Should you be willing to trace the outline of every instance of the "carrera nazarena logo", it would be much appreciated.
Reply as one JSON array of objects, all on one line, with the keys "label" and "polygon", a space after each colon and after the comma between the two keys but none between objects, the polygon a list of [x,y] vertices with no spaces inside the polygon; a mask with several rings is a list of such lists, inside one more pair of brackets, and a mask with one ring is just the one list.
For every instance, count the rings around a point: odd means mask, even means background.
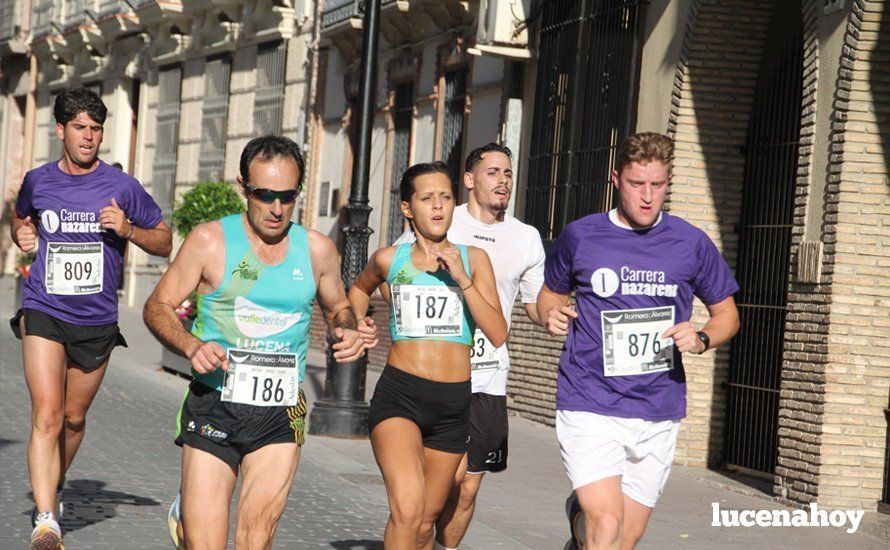
[{"label": "carrera nazarena logo", "polygon": [[41,224],[44,230],[49,233],[56,233],[59,229],[63,233],[99,233],[103,231],[95,212],[79,211],[73,211],[62,208],[58,214],[52,210],[45,210],[41,213],[40,218]]},{"label": "carrera nazarena logo", "polygon": [[618,273],[607,267],[597,269],[591,276],[592,291],[602,298],[608,298],[620,290],[622,296],[635,295],[677,297],[678,285],[670,282],[664,271],[633,269],[627,266],[622,266]]},{"label": "carrera nazarena logo", "polygon": [[252,338],[265,338],[283,332],[301,320],[302,313],[281,313],[270,310],[256,304],[245,298],[238,296],[235,300],[234,314],[237,327],[245,336]]}]

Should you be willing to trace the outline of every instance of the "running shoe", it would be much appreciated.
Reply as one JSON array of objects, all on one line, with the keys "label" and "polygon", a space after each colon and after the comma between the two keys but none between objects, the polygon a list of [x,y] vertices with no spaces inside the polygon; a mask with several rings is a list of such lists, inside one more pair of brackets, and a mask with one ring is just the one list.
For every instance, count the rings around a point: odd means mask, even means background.
[{"label": "running shoe", "polygon": [[[63,488],[58,488],[56,495],[56,508],[54,516],[59,524],[61,524],[64,511],[63,494]],[[32,528],[36,526],[38,514],[36,506],[32,510],[31,518]]]},{"label": "running shoe", "polygon": [[176,498],[171,505],[169,510],[167,519],[169,532],[174,547],[178,550],[183,550],[184,547],[180,544],[178,529],[181,522],[181,494],[177,494]]},{"label": "running shoe", "polygon": [[64,550],[64,546],[60,527],[50,511],[44,513],[38,514],[36,524],[32,532],[30,539],[30,550]]},{"label": "running shoe", "polygon": [[584,532],[585,528],[584,515],[575,492],[572,492],[566,501],[565,505],[567,518],[569,522],[570,534],[571,539],[566,543],[565,550],[581,550],[584,546]]}]

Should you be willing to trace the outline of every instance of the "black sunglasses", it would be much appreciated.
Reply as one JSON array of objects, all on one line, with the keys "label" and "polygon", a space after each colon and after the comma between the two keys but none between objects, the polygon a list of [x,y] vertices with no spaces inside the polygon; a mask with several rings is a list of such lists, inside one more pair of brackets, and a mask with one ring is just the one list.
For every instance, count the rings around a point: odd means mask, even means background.
[{"label": "black sunglasses", "polygon": [[244,187],[250,196],[266,204],[273,204],[277,199],[283,204],[293,203],[299,194],[299,189],[282,191],[277,191],[265,188],[258,188],[253,186],[248,183],[244,183]]}]

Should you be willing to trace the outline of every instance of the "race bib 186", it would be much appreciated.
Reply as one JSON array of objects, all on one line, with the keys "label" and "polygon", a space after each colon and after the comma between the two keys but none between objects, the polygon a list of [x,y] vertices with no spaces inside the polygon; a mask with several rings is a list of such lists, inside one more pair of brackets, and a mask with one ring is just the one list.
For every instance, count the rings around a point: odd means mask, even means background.
[{"label": "race bib 186", "polygon": [[675,315],[674,306],[627,310],[601,311],[603,346],[604,373],[606,377],[638,375],[665,371],[673,369],[674,353],[674,344],[671,338],[664,339],[660,336],[675,324],[674,319]]},{"label": "race bib 186", "polygon": [[463,305],[459,288],[455,286],[411,285],[392,285],[392,300],[396,331],[399,336],[415,337],[434,336],[463,336]]},{"label": "race bib 186", "polygon": [[299,383],[298,355],[286,353],[270,353],[251,350],[229,349],[227,353],[229,368],[226,373],[221,397],[222,401],[261,406],[294,406],[297,402]]},{"label": "race bib 186", "polygon": [[63,295],[84,295],[100,293],[103,287],[103,242],[79,242],[65,243],[51,242],[47,244],[45,287],[48,294]]},{"label": "race bib 186", "polygon": [[477,328],[474,333],[473,343],[471,349],[471,366],[472,370],[485,370],[501,368],[501,360],[499,349],[494,346],[488,339],[481,330]]}]

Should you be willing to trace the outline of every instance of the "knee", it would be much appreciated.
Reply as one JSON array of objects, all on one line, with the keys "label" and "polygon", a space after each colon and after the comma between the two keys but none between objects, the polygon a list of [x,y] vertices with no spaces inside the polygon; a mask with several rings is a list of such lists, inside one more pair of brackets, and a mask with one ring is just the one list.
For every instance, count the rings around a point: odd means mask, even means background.
[{"label": "knee", "polygon": [[585,511],[584,516],[586,526],[585,531],[586,537],[593,540],[598,544],[616,544],[621,538],[623,521],[621,515],[608,511],[589,512]]},{"label": "knee", "polygon": [[458,503],[460,508],[465,510],[473,507],[477,498],[480,486],[480,484],[474,480],[473,482],[468,482],[469,476],[467,476],[459,488],[459,496]]},{"label": "knee", "polygon": [[427,545],[432,539],[434,535],[434,531],[436,520],[435,516],[432,518],[424,518],[421,522],[418,531],[418,546],[423,547]]},{"label": "knee", "polygon": [[55,437],[61,432],[64,420],[64,413],[60,408],[50,407],[37,407],[33,413],[32,422],[33,430],[41,433]]},{"label": "knee", "polygon": [[415,529],[419,529],[423,520],[423,504],[421,500],[406,498],[394,498],[391,504],[391,515],[393,523],[399,526]]},{"label": "knee", "polygon": [[84,413],[75,413],[67,411],[66,410],[64,418],[65,427],[68,431],[79,432],[84,431],[86,422]]},{"label": "knee", "polygon": [[278,520],[278,516],[267,509],[261,509],[263,508],[247,512],[243,511],[239,514],[237,528],[249,541],[256,542],[259,540],[268,541],[271,537]]}]

